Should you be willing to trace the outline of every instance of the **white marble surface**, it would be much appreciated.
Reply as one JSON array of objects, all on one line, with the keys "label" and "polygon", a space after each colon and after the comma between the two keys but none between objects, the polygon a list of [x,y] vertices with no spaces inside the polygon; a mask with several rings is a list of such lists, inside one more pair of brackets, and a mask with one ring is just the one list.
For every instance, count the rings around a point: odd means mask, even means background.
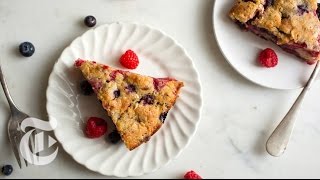
[{"label": "white marble surface", "polygon": [[[204,104],[201,122],[198,130],[190,144],[177,159],[154,173],[143,176],[141,178],[181,178],[187,170],[193,169],[206,178],[319,178],[320,153],[320,130],[319,117],[320,83],[316,84],[305,102],[290,145],[285,155],[280,158],[270,157],[265,150],[265,143],[269,135],[288,110],[300,91],[281,91],[266,89],[255,85],[241,77],[228,65],[219,51],[213,35],[212,24],[212,12],[213,0],[93,0],[57,0],[53,1],[45,0],[30,0],[26,1],[16,0],[0,0],[0,58],[13,97],[20,108],[31,115],[46,120],[45,93],[48,77],[54,63],[64,48],[75,38],[87,30],[81,23],[84,16],[91,14],[96,16],[99,24],[117,21],[146,23],[161,29],[173,37],[182,44],[194,60],[195,65],[199,71],[203,87]],[[9,109],[2,90],[0,96],[0,145],[1,149],[0,158],[0,164],[15,164],[15,172],[9,178],[108,178],[92,172],[77,164],[65,153],[61,150],[56,160],[50,165],[39,167],[30,167],[22,170],[18,170],[6,136],[6,124],[9,117]],[[36,47],[36,54],[28,59],[20,57],[16,51],[18,43],[26,40],[33,42]]]}]

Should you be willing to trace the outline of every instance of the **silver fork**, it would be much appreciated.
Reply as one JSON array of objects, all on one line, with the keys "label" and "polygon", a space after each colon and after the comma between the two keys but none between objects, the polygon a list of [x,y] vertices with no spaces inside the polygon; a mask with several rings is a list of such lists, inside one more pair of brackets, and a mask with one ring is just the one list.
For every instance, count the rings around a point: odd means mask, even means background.
[{"label": "silver fork", "polygon": [[[16,159],[20,168],[22,168],[21,158],[22,159],[23,159],[27,168],[28,162],[23,158],[21,156],[19,149],[21,139],[25,133],[20,129],[20,125],[23,120],[30,117],[30,116],[20,111],[15,104],[9,92],[3,73],[1,67],[1,63],[0,65],[0,78],[1,84],[8,102],[10,107],[11,112],[11,116],[8,123],[8,134],[10,143]],[[31,136],[30,141],[32,143],[28,144],[31,146],[29,148],[33,149],[33,136]]]}]

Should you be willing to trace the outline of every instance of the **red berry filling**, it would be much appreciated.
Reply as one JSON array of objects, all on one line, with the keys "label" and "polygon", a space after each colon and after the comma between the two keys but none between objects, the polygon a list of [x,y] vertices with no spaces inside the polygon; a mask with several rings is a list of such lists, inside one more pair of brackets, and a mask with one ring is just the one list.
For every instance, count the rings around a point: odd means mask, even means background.
[{"label": "red berry filling", "polygon": [[260,53],[259,57],[259,61],[261,65],[268,68],[275,67],[278,63],[278,59],[277,55],[274,50],[273,50],[269,48],[268,48],[264,50]]},{"label": "red berry filling", "polygon": [[90,79],[89,82],[91,84],[92,88],[94,91],[95,92],[101,88],[102,88],[102,82],[98,79],[94,78],[96,79]]},{"label": "red berry filling", "polygon": [[166,82],[172,81],[175,79],[167,78],[154,78],[153,81],[154,86],[157,91],[159,91],[168,83]]},{"label": "red berry filling", "polygon": [[103,69],[107,70],[108,68],[109,70],[109,66],[105,65],[103,65]]},{"label": "red berry filling", "polygon": [[108,127],[106,121],[103,119],[95,117],[90,117],[87,122],[85,129],[85,135],[89,138],[98,138],[102,136],[107,133],[107,129]]},{"label": "red berry filling", "polygon": [[315,61],[307,61],[307,64],[312,65],[313,65],[317,62]]},{"label": "red berry filling", "polygon": [[118,73],[124,75],[126,71],[116,70],[114,72],[113,70],[110,74],[110,77],[113,82],[116,78]]},{"label": "red berry filling", "polygon": [[75,61],[75,65],[76,67],[80,67],[85,61],[81,59],[79,59]]}]

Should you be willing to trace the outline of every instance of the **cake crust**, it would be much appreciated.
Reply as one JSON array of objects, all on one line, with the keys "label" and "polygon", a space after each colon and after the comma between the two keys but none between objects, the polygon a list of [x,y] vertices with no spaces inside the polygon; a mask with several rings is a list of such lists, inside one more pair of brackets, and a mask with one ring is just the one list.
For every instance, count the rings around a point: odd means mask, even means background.
[{"label": "cake crust", "polygon": [[168,78],[162,79],[145,76],[130,72],[118,70],[105,65],[100,64],[90,61],[78,60],[75,64],[81,71],[83,75],[89,82],[92,86],[98,98],[102,103],[103,107],[111,118],[128,149],[133,150],[143,143],[148,141],[161,127],[164,122],[166,116],[175,103],[179,94],[180,90],[184,85],[183,82]]}]

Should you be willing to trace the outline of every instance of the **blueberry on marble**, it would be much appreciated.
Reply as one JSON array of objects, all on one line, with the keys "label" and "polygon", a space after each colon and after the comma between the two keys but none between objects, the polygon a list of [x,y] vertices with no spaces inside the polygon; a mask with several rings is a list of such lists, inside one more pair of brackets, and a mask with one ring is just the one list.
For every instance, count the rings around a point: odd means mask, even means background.
[{"label": "blueberry on marble", "polygon": [[86,26],[90,27],[94,27],[96,25],[96,21],[97,22],[95,17],[91,15],[90,15],[86,17],[85,16],[84,22]]},{"label": "blueberry on marble", "polygon": [[6,165],[2,167],[2,173],[6,176],[7,176],[11,175],[13,171],[13,167],[10,165]]},{"label": "blueberry on marble", "polygon": [[19,47],[19,52],[20,52],[22,56],[26,57],[30,57],[34,54],[35,50],[35,48],[33,44],[29,42],[24,42],[20,44]]}]

